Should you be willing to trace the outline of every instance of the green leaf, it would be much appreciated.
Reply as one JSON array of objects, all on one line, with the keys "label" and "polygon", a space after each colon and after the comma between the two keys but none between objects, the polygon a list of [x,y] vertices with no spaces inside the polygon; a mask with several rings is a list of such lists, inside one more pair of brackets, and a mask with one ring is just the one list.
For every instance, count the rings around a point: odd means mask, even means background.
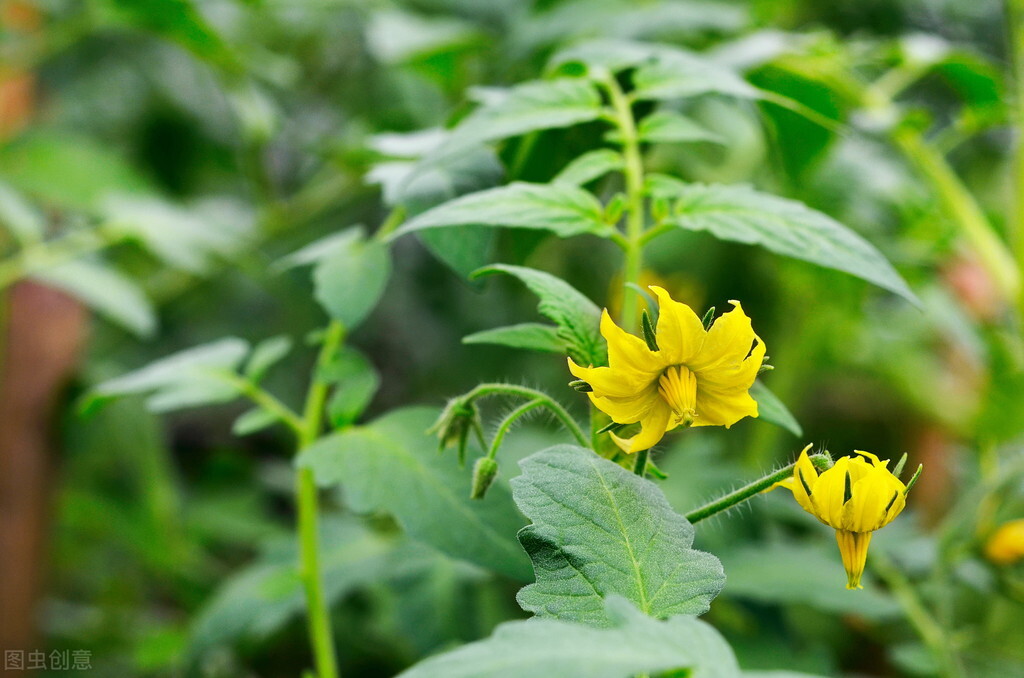
[{"label": "green leaf", "polygon": [[577,362],[584,365],[603,365],[606,361],[606,348],[599,330],[601,311],[593,302],[566,282],[548,273],[525,267],[497,264],[478,270],[473,274],[473,278],[500,273],[511,275],[523,282],[540,300],[538,311],[558,324],[558,338],[568,345],[569,355]]},{"label": "green leaf", "polygon": [[611,620],[612,628],[597,628],[551,619],[506,622],[499,626],[491,637],[426,660],[399,675],[399,678],[586,678],[625,678],[639,674],[690,669],[690,678],[739,678],[740,672],[731,648],[711,625],[683,615],[662,622],[645,616],[623,599],[614,596],[601,614]]},{"label": "green leaf", "polygon": [[593,195],[579,188],[562,184],[549,185],[517,182],[508,185],[469,194],[442,204],[419,215],[408,221],[393,234],[392,239],[417,230],[468,225],[478,225],[494,227],[511,227],[548,230],[562,237],[590,233],[603,236],[611,233],[611,228],[603,219],[603,208]]},{"label": "green leaf", "polygon": [[687,520],[673,511],[661,490],[653,483],[584,448],[562,445],[539,452],[519,462],[524,474],[511,480],[516,504],[534,522],[518,535],[534,564],[537,582],[522,589],[516,597],[523,608],[538,615],[597,625],[609,624],[604,602],[609,595],[623,595],[647,615],[664,618],[680,614],[704,614],[726,581],[720,562],[713,555],[691,549],[695,530]]},{"label": "green leaf", "polygon": [[142,290],[131,279],[104,265],[84,260],[77,260],[64,263],[33,274],[32,277],[72,294],[102,316],[139,336],[148,337],[155,332],[157,324],[156,314],[150,302]]},{"label": "green leaf", "polygon": [[455,455],[438,455],[436,440],[425,433],[437,418],[438,410],[430,408],[407,408],[394,411],[364,426],[355,427],[326,437],[304,451],[297,460],[298,466],[312,469],[319,484],[325,486],[340,484],[352,509],[361,513],[384,511],[391,512],[409,534],[454,557],[470,561],[520,580],[530,580],[530,563],[513,537],[524,522],[512,502],[508,490],[500,484],[493,486],[483,502],[469,499],[471,477],[459,464]]},{"label": "green leaf", "polygon": [[741,674],[743,678],[823,678],[825,677],[809,674],[790,671],[745,671]]},{"label": "green leaf", "polygon": [[719,135],[709,130],[692,119],[672,111],[658,111],[640,120],[638,128],[638,134],[641,141],[653,143],[661,143],[705,141],[724,144],[725,140]]},{"label": "green leaf", "polygon": [[17,189],[54,206],[85,211],[97,210],[105,197],[112,194],[152,194],[153,188],[143,176],[108,146],[101,145],[90,138],[69,133],[50,130],[38,130],[0,147],[0,176]]},{"label": "green leaf", "polygon": [[482,331],[463,337],[463,344],[494,344],[530,350],[565,354],[568,349],[566,342],[559,336],[558,328],[552,326],[536,323],[525,323]]},{"label": "green leaf", "polygon": [[244,371],[245,376],[255,383],[261,381],[272,366],[276,364],[290,352],[294,344],[290,337],[282,335],[265,339],[255,346],[246,364]]},{"label": "green leaf", "polygon": [[778,397],[759,381],[755,381],[749,392],[751,396],[758,404],[758,418],[777,425],[799,437],[803,435],[802,427]]},{"label": "green leaf", "polygon": [[274,425],[279,421],[279,417],[274,413],[259,407],[257,407],[246,412],[239,416],[234,422],[232,426],[232,433],[240,437],[252,434],[270,427]]},{"label": "green leaf", "polygon": [[668,199],[673,201],[666,223],[694,231],[706,231],[720,239],[758,245],[777,253],[849,273],[898,294],[916,305],[921,304],[899,274],[876,248],[857,234],[830,217],[799,202],[760,192],[746,186],[689,184],[663,175],[649,176],[648,189],[651,197]]},{"label": "green leaf", "polygon": [[454,142],[460,144],[472,144],[515,136],[538,130],[565,127],[597,119],[602,113],[601,100],[593,84],[589,80],[574,78],[562,78],[551,80],[526,82],[506,90],[494,89],[478,89],[475,93],[478,98],[484,98],[484,104],[458,124],[451,133]]},{"label": "green leaf", "polygon": [[43,238],[46,226],[45,217],[21,195],[5,183],[0,182],[0,226],[8,230],[21,245],[37,242]]},{"label": "green leaf", "polygon": [[335,243],[336,247],[316,263],[313,274],[314,288],[314,297],[332,318],[339,321],[348,329],[354,328],[373,310],[385,288],[391,271],[391,262],[386,245],[376,240],[367,240],[359,228],[348,230],[350,237]]},{"label": "green leaf", "polygon": [[329,380],[337,386],[327,405],[327,412],[333,426],[340,427],[353,423],[360,416],[369,404],[380,386],[380,378],[373,366],[362,354],[346,346],[329,365]]},{"label": "green leaf", "polygon": [[633,97],[639,100],[655,100],[678,99],[713,93],[722,94],[745,98],[757,98],[762,96],[758,90],[733,71],[697,54],[675,50],[664,52],[656,59],[637,68],[633,75]]},{"label": "green leaf", "polygon": [[552,179],[553,183],[581,186],[597,179],[611,172],[623,170],[624,160],[621,154],[610,149],[598,149],[586,153],[573,160],[557,175]]},{"label": "green leaf", "polygon": [[248,352],[248,343],[238,338],[225,338],[217,341],[188,349],[153,362],[146,366],[116,378],[103,382],[90,391],[83,406],[88,410],[108,399],[134,394],[152,393],[147,402],[147,407],[153,411],[166,411],[210,403],[226,402],[238,396],[237,389],[219,377],[218,373],[236,371]]}]

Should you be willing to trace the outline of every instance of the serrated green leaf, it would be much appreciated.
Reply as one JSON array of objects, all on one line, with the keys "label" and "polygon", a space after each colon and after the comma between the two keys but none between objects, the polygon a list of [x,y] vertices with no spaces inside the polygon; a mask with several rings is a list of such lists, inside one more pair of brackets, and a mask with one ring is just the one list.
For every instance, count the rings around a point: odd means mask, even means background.
[{"label": "serrated green leaf", "polygon": [[244,373],[251,381],[258,382],[262,380],[271,367],[277,363],[289,353],[294,345],[290,337],[283,335],[279,335],[264,340],[255,346],[245,366]]},{"label": "serrated green leaf", "polygon": [[606,348],[599,330],[601,311],[593,302],[566,282],[548,273],[525,267],[498,264],[481,269],[474,273],[474,278],[497,273],[512,275],[524,283],[540,300],[538,311],[558,324],[558,336],[568,345],[569,355],[581,365],[603,365],[606,361]]},{"label": "serrated green leaf", "polygon": [[705,612],[726,581],[720,562],[713,555],[691,549],[695,530],[685,518],[673,511],[661,490],[653,483],[583,448],[563,444],[537,453],[519,462],[524,474],[512,480],[514,498],[521,511],[534,522],[520,532],[519,539],[533,561],[537,582],[522,589],[516,597],[522,607],[538,615],[596,625],[609,624],[604,602],[609,595],[622,595],[647,615],[663,618],[681,614],[699,615]]},{"label": "serrated green leaf", "polygon": [[652,143],[673,143],[703,141],[721,144],[726,143],[723,138],[690,118],[674,111],[658,111],[640,120],[637,131],[641,141]]},{"label": "serrated green leaf", "polygon": [[720,239],[758,245],[774,252],[854,275],[893,292],[919,306],[918,299],[893,267],[876,248],[857,234],[830,217],[799,202],[760,192],[746,186],[690,184],[662,175],[649,176],[648,188],[650,196],[674,201],[666,222],[691,231],[706,231]]},{"label": "serrated green leaf", "polygon": [[88,409],[108,399],[133,394],[152,394],[147,403],[148,408],[160,411],[210,403],[224,402],[236,398],[239,393],[234,386],[217,377],[217,372],[235,372],[250,349],[245,341],[235,338],[225,338],[214,342],[188,349],[155,361],[146,366],[100,384],[93,388],[87,396],[84,407]]},{"label": "serrated green leaf", "polygon": [[394,411],[364,426],[354,427],[324,438],[304,451],[297,460],[298,466],[312,469],[319,485],[326,486],[340,484],[344,489],[347,502],[356,512],[389,511],[409,534],[452,556],[478,564],[520,580],[530,580],[529,561],[515,540],[515,534],[524,523],[504,486],[494,485],[483,502],[469,499],[471,477],[459,464],[455,455],[438,455],[436,440],[425,433],[437,418],[438,410],[430,408],[406,408]]},{"label": "serrated green leaf", "polygon": [[392,238],[424,229],[471,225],[536,229],[548,230],[563,238],[582,234],[608,235],[612,227],[603,221],[603,207],[592,194],[579,188],[562,184],[537,184],[516,182],[508,185],[469,194],[442,204],[419,215],[408,221],[393,234]]},{"label": "serrated green leaf", "polygon": [[621,154],[610,149],[598,149],[586,153],[573,160],[557,175],[551,180],[556,183],[578,186],[591,182],[611,172],[621,170],[624,166],[624,160]]},{"label": "serrated green leaf", "polygon": [[77,260],[64,263],[33,274],[33,278],[72,294],[105,318],[140,336],[147,337],[153,335],[157,325],[156,313],[146,295],[131,279],[104,265],[84,260]]},{"label": "serrated green leaf", "polygon": [[758,403],[758,418],[777,425],[799,437],[803,435],[802,428],[795,418],[782,401],[759,381],[755,381],[749,391],[750,396]]},{"label": "serrated green leaf", "polygon": [[597,628],[551,619],[506,622],[498,627],[491,637],[426,660],[399,675],[399,678],[589,678],[625,678],[640,674],[688,669],[690,678],[739,678],[740,672],[729,644],[709,625],[692,617],[678,616],[666,621],[658,621],[643,615],[623,599],[614,597],[602,614],[612,620],[613,628]]},{"label": "serrated green leaf", "polygon": [[510,326],[481,331],[464,337],[462,342],[466,344],[494,344],[530,350],[565,354],[568,349],[568,344],[558,335],[558,328],[538,323],[524,323]]},{"label": "serrated green leaf", "polygon": [[316,263],[313,273],[314,297],[332,318],[339,321],[348,329],[356,327],[374,308],[385,288],[391,271],[391,261],[386,245],[376,240],[368,240],[358,231],[352,238],[335,243],[336,247]]},{"label": "serrated green leaf", "polygon": [[558,79],[527,82],[505,90],[491,89],[478,91],[477,96],[484,99],[484,104],[468,116],[452,130],[452,136],[456,143],[477,143],[515,136],[538,130],[565,127],[597,119],[602,113],[601,100],[593,84],[585,79],[562,78]]}]

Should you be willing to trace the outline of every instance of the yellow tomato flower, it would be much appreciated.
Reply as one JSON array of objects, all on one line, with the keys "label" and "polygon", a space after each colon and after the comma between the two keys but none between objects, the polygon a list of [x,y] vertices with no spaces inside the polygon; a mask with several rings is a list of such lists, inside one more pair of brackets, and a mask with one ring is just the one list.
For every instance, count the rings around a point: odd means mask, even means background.
[{"label": "yellow tomato flower", "polygon": [[856,450],[857,457],[842,457],[829,469],[819,474],[808,457],[809,444],[802,452],[795,466],[793,476],[777,484],[791,490],[800,506],[836,531],[836,536],[848,580],[846,589],[859,589],[872,533],[888,524],[904,509],[907,486],[887,468],[889,461],[882,462],[874,454]]},{"label": "yellow tomato flower", "polygon": [[985,556],[992,562],[999,565],[1009,565],[1024,559],[1024,519],[1019,519],[1002,524],[989,539],[985,547]]},{"label": "yellow tomato flower", "polygon": [[589,396],[594,405],[618,424],[641,423],[641,432],[625,440],[611,434],[617,443],[627,454],[645,450],[656,444],[666,432],[680,426],[730,426],[746,416],[758,417],[758,405],[748,392],[760,369],[765,355],[765,346],[753,329],[739,302],[731,302],[735,308],[719,317],[707,331],[700,318],[686,305],[673,300],[663,288],[651,286],[659,301],[659,316],[656,330],[657,350],[652,350],[644,339],[628,333],[616,325],[605,310],[601,320],[601,332],[608,344],[609,367],[581,367],[569,358],[569,368],[573,375],[589,384],[592,389]]}]

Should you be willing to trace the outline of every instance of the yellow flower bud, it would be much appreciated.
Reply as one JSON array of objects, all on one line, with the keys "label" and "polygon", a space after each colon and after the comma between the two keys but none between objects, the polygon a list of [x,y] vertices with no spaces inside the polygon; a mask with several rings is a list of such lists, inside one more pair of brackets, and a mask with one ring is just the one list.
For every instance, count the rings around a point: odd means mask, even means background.
[{"label": "yellow flower bud", "polygon": [[777,484],[791,490],[798,503],[807,511],[834,529],[848,580],[847,589],[859,589],[872,533],[890,523],[905,508],[905,498],[908,488],[887,468],[888,461],[883,462],[871,453],[856,450],[856,457],[842,457],[829,469],[819,474],[807,455],[810,444],[802,452],[794,468],[793,476]]}]

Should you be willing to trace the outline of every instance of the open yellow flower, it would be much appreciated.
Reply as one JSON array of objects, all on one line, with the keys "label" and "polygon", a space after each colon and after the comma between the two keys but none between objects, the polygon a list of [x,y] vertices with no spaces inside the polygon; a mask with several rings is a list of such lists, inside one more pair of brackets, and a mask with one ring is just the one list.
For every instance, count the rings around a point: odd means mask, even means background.
[{"label": "open yellow flower", "polygon": [[679,426],[730,426],[746,416],[758,417],[758,405],[748,392],[760,369],[765,355],[765,346],[753,329],[739,302],[732,301],[734,309],[720,316],[707,331],[699,317],[686,305],[673,300],[663,288],[651,286],[659,301],[659,316],[656,330],[657,350],[652,350],[644,339],[628,333],[616,325],[605,310],[601,320],[601,332],[608,344],[609,367],[581,367],[569,359],[569,368],[573,375],[589,384],[592,389],[589,396],[594,405],[620,424],[641,423],[641,432],[626,440],[612,435],[624,452],[632,453],[651,448],[669,431]]},{"label": "open yellow flower", "polygon": [[819,474],[808,457],[809,444],[802,452],[794,468],[793,476],[777,484],[791,490],[801,507],[834,529],[846,572],[848,589],[859,589],[872,533],[890,523],[905,508],[905,496],[909,488],[887,469],[888,461],[883,462],[871,453],[856,450],[857,457],[842,457],[829,469]]},{"label": "open yellow flower", "polygon": [[998,565],[1009,565],[1024,559],[1024,519],[1017,519],[1003,524],[994,532],[985,545],[985,554],[989,561]]}]

